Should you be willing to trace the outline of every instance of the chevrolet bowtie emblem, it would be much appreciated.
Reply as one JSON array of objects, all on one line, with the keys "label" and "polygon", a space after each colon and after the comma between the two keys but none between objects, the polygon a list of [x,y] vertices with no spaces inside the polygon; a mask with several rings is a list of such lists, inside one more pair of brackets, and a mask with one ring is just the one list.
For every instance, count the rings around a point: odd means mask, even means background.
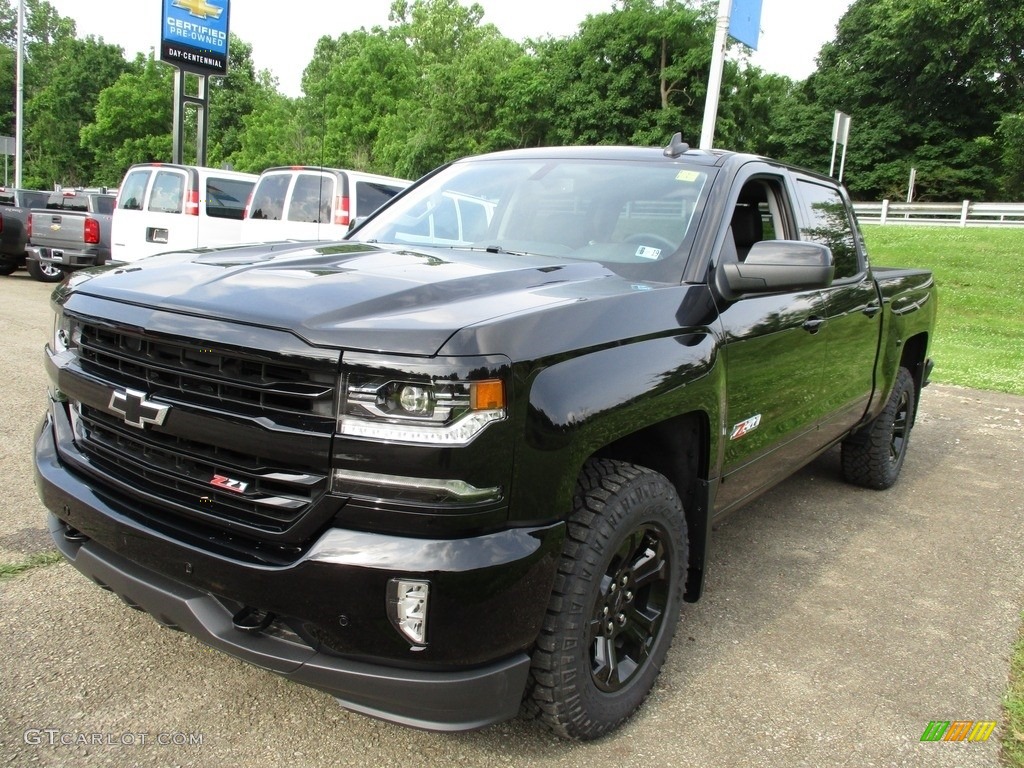
[{"label": "chevrolet bowtie emblem", "polygon": [[112,394],[108,409],[122,417],[125,423],[134,427],[143,428],[147,425],[162,425],[171,406],[158,404],[148,400],[145,392],[129,389],[123,391],[115,390]]},{"label": "chevrolet bowtie emblem", "polygon": [[173,0],[172,5],[177,8],[188,11],[190,15],[203,19],[211,18],[215,19],[219,19],[224,9],[211,4],[205,0]]}]

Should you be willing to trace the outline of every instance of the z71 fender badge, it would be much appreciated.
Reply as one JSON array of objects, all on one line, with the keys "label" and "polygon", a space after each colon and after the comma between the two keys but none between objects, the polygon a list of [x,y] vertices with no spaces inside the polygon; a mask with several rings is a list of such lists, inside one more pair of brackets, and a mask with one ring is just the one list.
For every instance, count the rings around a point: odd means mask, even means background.
[{"label": "z71 fender badge", "polygon": [[735,425],[732,430],[729,440],[736,440],[743,437],[750,432],[758,428],[761,420],[761,414],[758,414]]}]

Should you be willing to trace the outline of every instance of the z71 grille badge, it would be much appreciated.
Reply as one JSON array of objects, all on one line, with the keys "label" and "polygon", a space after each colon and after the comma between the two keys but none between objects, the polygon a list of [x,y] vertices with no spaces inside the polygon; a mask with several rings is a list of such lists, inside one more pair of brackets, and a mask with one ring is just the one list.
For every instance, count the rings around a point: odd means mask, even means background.
[{"label": "z71 grille badge", "polygon": [[147,425],[162,425],[171,406],[155,403],[149,400],[145,392],[131,389],[117,390],[113,392],[108,406],[109,410],[120,416],[127,425],[142,429]]}]

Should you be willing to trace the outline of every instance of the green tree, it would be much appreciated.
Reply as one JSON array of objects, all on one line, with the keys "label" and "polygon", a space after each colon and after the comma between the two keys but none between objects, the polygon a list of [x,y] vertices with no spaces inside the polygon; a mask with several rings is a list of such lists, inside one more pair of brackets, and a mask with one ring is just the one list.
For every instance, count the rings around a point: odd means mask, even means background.
[{"label": "green tree", "polygon": [[306,163],[311,151],[307,123],[298,117],[298,107],[297,102],[274,91],[262,94],[254,108],[243,120],[239,146],[227,159],[236,170],[257,173],[269,167],[300,164]]},{"label": "green tree", "polygon": [[102,91],[117,80],[127,68],[122,49],[91,37],[81,40],[72,37],[60,39],[48,46],[46,55],[50,62],[46,82],[39,85],[25,105],[25,184],[44,188],[59,183],[67,185],[85,185],[93,182],[94,159],[81,150],[80,133],[83,127],[92,122],[97,101]]},{"label": "green tree", "polygon": [[118,185],[128,167],[133,163],[154,161],[170,162],[172,153],[173,86],[173,70],[155,60],[153,56],[144,57],[140,54],[132,64],[131,69],[101,93],[95,114],[95,121],[81,129],[81,146],[93,154],[95,165],[95,183]]},{"label": "green tree", "polygon": [[256,110],[266,106],[270,93],[276,93],[276,83],[268,71],[257,72],[252,59],[252,46],[235,35],[230,34],[228,72],[226,77],[212,77],[208,79],[210,95],[208,134],[208,164],[215,167],[220,166],[241,148],[245,129],[245,120]]},{"label": "green tree", "polygon": [[924,199],[949,200],[987,197],[996,192],[1000,152],[994,136],[996,122],[1002,115],[1018,109],[1022,78],[1021,34],[1024,30],[1024,6],[1008,0],[977,0],[955,3],[944,0],[856,0],[839,22],[836,39],[822,48],[817,72],[807,80],[803,116],[815,126],[814,137],[802,135],[791,143],[786,157],[801,162],[830,155],[831,117],[836,108],[853,116],[845,179],[856,197],[869,198],[900,195],[912,166],[918,169],[918,190]]}]

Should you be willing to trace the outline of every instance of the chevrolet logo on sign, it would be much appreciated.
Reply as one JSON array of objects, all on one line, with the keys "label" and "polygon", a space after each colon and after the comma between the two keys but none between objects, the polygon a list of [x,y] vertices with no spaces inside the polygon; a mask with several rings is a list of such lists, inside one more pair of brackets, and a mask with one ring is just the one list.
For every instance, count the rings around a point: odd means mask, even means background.
[{"label": "chevrolet logo on sign", "polygon": [[188,11],[190,15],[204,20],[208,18],[219,19],[224,9],[212,4],[206,0],[173,0],[172,5],[177,8]]},{"label": "chevrolet logo on sign", "polygon": [[129,389],[123,391],[115,390],[112,394],[108,407],[110,411],[122,417],[126,424],[142,429],[147,425],[162,425],[171,406],[158,404],[148,400],[145,392]]}]

